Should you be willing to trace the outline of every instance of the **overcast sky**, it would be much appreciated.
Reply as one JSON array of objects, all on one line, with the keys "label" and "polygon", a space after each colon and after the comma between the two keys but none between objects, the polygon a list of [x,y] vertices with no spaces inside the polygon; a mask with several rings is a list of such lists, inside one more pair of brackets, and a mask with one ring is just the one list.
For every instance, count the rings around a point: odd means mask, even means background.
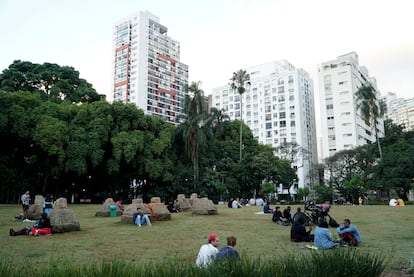
[{"label": "overcast sky", "polygon": [[80,72],[81,77],[92,83],[98,93],[109,95],[111,90],[112,27],[114,22],[139,10],[149,11],[160,18],[160,23],[168,28],[168,35],[181,43],[181,62],[189,65],[190,81],[201,81],[206,95],[211,93],[212,88],[227,84],[234,71],[272,61],[286,60],[296,67],[305,69],[314,81],[315,95],[318,96],[317,65],[341,55],[354,51],[358,54],[360,65],[366,66],[371,76],[376,77],[379,88],[383,95],[389,91],[395,92],[401,98],[414,98],[414,21],[412,1],[396,0],[255,0],[116,0],[111,1],[101,0],[0,0],[0,70],[5,69],[16,59],[39,63],[48,62],[71,66]]}]

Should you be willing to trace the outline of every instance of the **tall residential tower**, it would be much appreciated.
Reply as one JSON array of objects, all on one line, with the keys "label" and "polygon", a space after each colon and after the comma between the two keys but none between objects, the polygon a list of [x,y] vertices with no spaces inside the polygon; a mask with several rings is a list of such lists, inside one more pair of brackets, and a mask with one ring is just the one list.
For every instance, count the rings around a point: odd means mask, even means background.
[{"label": "tall residential tower", "polygon": [[[282,199],[295,194],[297,188],[309,187],[316,183],[314,171],[317,163],[317,152],[313,84],[307,72],[301,69],[297,69],[286,61],[280,61],[263,64],[245,69],[249,75],[251,84],[241,96],[228,85],[213,89],[212,106],[220,110],[224,109],[225,113],[232,119],[242,119],[250,128],[254,136],[260,143],[272,146],[275,150],[282,146],[293,147],[296,155],[291,156],[292,167],[296,169],[299,180],[294,184],[281,184],[277,188],[278,198]],[[277,156],[285,156],[279,151],[274,151]]]},{"label": "tall residential tower", "polygon": [[183,110],[185,95],[184,87],[188,82],[188,66],[180,62],[180,45],[178,41],[174,40],[167,35],[168,28],[159,23],[159,18],[148,12],[140,11],[115,23],[113,27],[113,100],[128,103],[133,103],[147,114],[159,116],[173,124],[177,123],[177,117]]},{"label": "tall residential tower", "polygon": [[[358,60],[358,55],[354,52],[340,56],[333,60],[321,64],[318,69],[319,88],[321,105],[322,141],[322,154],[324,158],[329,157],[342,150],[351,149],[355,147],[369,143],[374,143],[376,140],[374,124],[367,125],[357,107],[357,102],[355,96],[356,91],[362,86],[369,84],[374,88],[378,100],[381,99],[380,93],[376,85],[376,80],[368,75],[368,71],[364,66],[360,66]],[[383,120],[379,118],[379,123],[376,127],[378,131],[378,137],[384,137],[384,129]]]}]

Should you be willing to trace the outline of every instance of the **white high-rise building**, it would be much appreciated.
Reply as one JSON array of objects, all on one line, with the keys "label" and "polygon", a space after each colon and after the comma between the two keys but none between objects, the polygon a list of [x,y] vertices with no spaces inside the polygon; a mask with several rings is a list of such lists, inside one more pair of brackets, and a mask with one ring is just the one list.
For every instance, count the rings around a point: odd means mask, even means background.
[{"label": "white high-rise building", "polygon": [[178,41],[174,40],[167,35],[168,28],[159,23],[159,18],[148,12],[140,11],[117,22],[113,25],[113,100],[128,103],[133,103],[147,114],[159,116],[171,123],[177,123],[177,115],[182,113],[185,96],[184,86],[188,83],[188,66],[180,62],[180,45]]},{"label": "white high-rise building", "polygon": [[[381,99],[380,93],[376,85],[376,80],[368,75],[368,70],[364,67],[359,65],[358,56],[355,52],[337,57],[337,59],[325,62],[320,65],[318,69],[318,74],[321,109],[321,127],[323,152],[324,158],[329,157],[342,150],[351,149],[355,147],[376,141],[374,125],[368,126],[362,117],[360,112],[357,107],[355,93],[363,84],[371,84],[377,94],[377,99]],[[377,126],[379,138],[384,136],[384,129],[383,120],[379,118],[379,123]]]},{"label": "white high-rise building", "polygon": [[[299,180],[292,186],[285,184],[277,188],[278,196],[294,195],[297,188],[309,187],[315,184],[315,176],[314,172],[317,161],[317,145],[315,119],[313,82],[303,69],[297,69],[286,61],[280,61],[263,64],[245,69],[249,75],[251,84],[241,96],[227,85],[213,89],[212,102],[212,107],[222,110],[233,119],[241,119],[241,111],[243,122],[249,126],[254,136],[260,143],[269,145],[276,148],[287,143],[294,147],[298,154],[291,158],[292,166],[296,169]],[[283,156],[279,153],[274,153],[279,156]]]},{"label": "white high-rise building", "polygon": [[403,126],[405,131],[409,131],[414,130],[414,98],[409,99],[397,98],[395,93],[388,92],[386,96],[383,98],[387,106],[387,111],[385,115],[385,119],[391,119],[394,124],[401,125]]}]

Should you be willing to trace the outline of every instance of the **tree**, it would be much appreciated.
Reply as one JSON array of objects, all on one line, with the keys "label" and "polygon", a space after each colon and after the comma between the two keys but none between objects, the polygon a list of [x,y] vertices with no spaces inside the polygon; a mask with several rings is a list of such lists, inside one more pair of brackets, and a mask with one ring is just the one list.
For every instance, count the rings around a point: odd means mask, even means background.
[{"label": "tree", "polygon": [[351,179],[345,182],[346,194],[346,199],[351,199],[351,202],[356,204],[358,200],[358,198],[364,194],[366,190],[364,186],[364,181],[360,174],[354,174]]},{"label": "tree", "polygon": [[230,118],[228,115],[224,113],[225,111],[224,109],[220,110],[214,107],[213,107],[210,109],[209,120],[208,124],[212,124],[211,125],[214,129],[214,131],[215,137],[219,137],[222,135],[223,131],[223,125],[224,121],[230,120]]},{"label": "tree", "polygon": [[345,196],[347,195],[347,189],[345,184],[352,179],[355,174],[358,174],[362,176],[364,180],[364,184],[368,183],[367,182],[369,170],[373,162],[370,157],[370,153],[367,153],[369,147],[361,146],[355,149],[345,150],[341,151],[330,157],[325,160],[325,164],[329,175],[328,184],[331,187],[335,189],[340,193]]},{"label": "tree", "polygon": [[242,96],[245,91],[246,90],[245,85],[250,85],[250,77],[246,70],[244,70],[240,69],[239,71],[235,72],[233,72],[233,75],[231,79],[231,88],[239,93],[240,97],[240,117],[241,121],[240,128],[240,163],[242,159],[242,129],[243,125],[242,110],[243,105],[242,102]]},{"label": "tree", "polygon": [[90,83],[79,77],[79,72],[72,67],[66,66],[60,66],[52,63],[36,64],[26,61],[16,60],[6,69],[0,75],[0,89],[8,92],[27,91],[41,95],[45,99],[56,102],[65,101],[77,103],[89,103],[100,100],[106,97],[97,93]]},{"label": "tree", "polygon": [[382,161],[382,151],[381,146],[378,135],[378,129],[379,119],[382,118],[386,110],[385,102],[377,98],[377,93],[375,89],[371,84],[367,83],[358,89],[355,94],[357,102],[357,109],[360,110],[362,116],[367,126],[373,126],[374,131],[380,157]]},{"label": "tree", "polygon": [[305,188],[298,188],[297,191],[297,199],[301,199],[306,201],[308,196],[309,196],[310,192],[309,188],[307,187],[303,187]]},{"label": "tree", "polygon": [[203,134],[201,128],[206,127],[204,122],[206,117],[204,111],[204,103],[203,99],[204,93],[200,88],[200,82],[193,82],[188,86],[187,84],[186,88],[187,95],[185,100],[184,113],[183,115],[179,117],[180,122],[179,128],[182,132],[183,137],[185,146],[185,150],[187,154],[191,159],[193,166],[193,174],[194,187],[198,181],[199,177],[199,173],[198,169],[199,163],[199,149]]}]

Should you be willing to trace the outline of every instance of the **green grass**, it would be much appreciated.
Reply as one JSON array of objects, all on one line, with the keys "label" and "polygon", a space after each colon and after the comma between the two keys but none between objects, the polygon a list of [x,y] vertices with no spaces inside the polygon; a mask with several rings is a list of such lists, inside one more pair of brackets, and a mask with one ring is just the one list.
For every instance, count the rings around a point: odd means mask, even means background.
[{"label": "green grass", "polygon": [[[260,211],[262,207],[244,207],[240,209],[230,209],[223,205],[218,207],[218,215],[202,216],[185,213],[172,214],[172,221],[153,222],[153,227],[144,226],[140,228],[133,225],[121,223],[119,217],[95,217],[95,212],[99,209],[99,205],[70,205],[81,225],[81,231],[58,234],[44,237],[35,237],[27,236],[9,237],[8,228],[21,229],[27,224],[14,220],[14,216],[20,213],[20,205],[4,206],[0,206],[0,259],[18,267],[28,264],[58,264],[67,263],[79,266],[107,263],[116,260],[128,265],[144,265],[169,261],[193,265],[200,246],[205,243],[208,234],[215,231],[220,237],[220,247],[224,245],[226,236],[234,234],[237,238],[237,248],[243,257],[250,259],[271,259],[275,260],[300,255],[314,257],[314,251],[300,249],[301,243],[290,242],[290,228],[272,223],[270,215],[256,215],[255,212]],[[379,206],[332,206],[330,213],[340,224],[344,218],[349,218],[360,230],[363,242],[356,250],[361,255],[373,255],[383,258],[388,270],[406,267],[413,260],[414,236],[414,206],[397,207]],[[328,251],[336,251],[340,257],[340,249]],[[292,206],[294,212],[298,206]],[[319,250],[317,252],[327,252]]]}]

